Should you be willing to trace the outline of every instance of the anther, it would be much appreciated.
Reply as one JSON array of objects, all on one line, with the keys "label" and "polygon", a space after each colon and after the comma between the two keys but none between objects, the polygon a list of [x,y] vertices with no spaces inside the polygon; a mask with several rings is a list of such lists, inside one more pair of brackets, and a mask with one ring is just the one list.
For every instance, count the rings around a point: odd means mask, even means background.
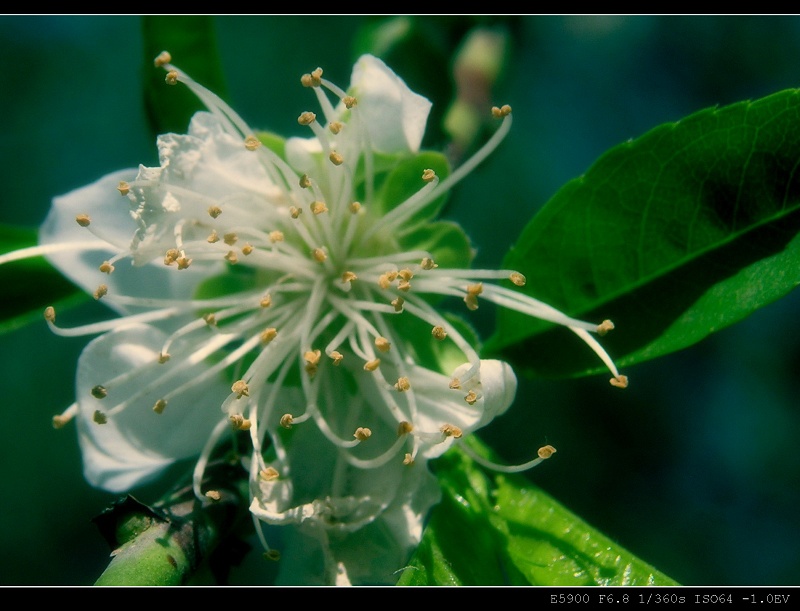
[{"label": "anther", "polygon": [[405,392],[411,389],[409,378],[405,377],[400,377],[394,385],[394,388],[399,392]]},{"label": "anther", "polygon": [[398,313],[403,311],[403,306],[405,302],[403,298],[398,296],[393,300],[390,303]]},{"label": "anther", "polygon": [[207,237],[207,242],[211,244],[213,244],[219,241],[219,237],[217,232],[216,230],[212,230],[211,234]]},{"label": "anther", "polygon": [[323,213],[327,211],[328,209],[324,202],[320,201],[314,201],[309,205],[310,209],[313,214],[318,215]]},{"label": "anther", "polygon": [[104,273],[109,274],[113,272],[115,268],[109,261],[105,261],[99,266],[99,270]]},{"label": "anther", "polygon": [[349,271],[346,271],[342,274],[341,279],[342,283],[348,283],[353,281],[357,279],[357,275],[353,272]]},{"label": "anther", "polygon": [[56,314],[55,309],[51,306],[47,306],[44,311],[44,317],[47,322],[54,323],[56,318]]},{"label": "anther", "polygon": [[182,256],[177,259],[177,270],[184,270],[188,268],[192,263],[192,259],[185,256]]},{"label": "anther", "polygon": [[342,101],[347,109],[351,109],[355,106],[357,105],[357,100],[355,97],[351,96],[345,96],[342,100]]},{"label": "anther", "polygon": [[271,550],[266,551],[262,554],[265,559],[276,562],[281,559],[281,555],[279,551],[274,549],[269,549]]},{"label": "anther", "polygon": [[361,206],[360,202],[354,201],[349,205],[349,209],[352,214],[356,214],[357,213],[361,210]]},{"label": "anther", "polygon": [[233,430],[246,431],[251,428],[252,424],[250,420],[245,418],[240,414],[235,414],[229,417]]},{"label": "anther", "polygon": [[336,151],[332,151],[329,155],[329,159],[334,165],[339,166],[344,163],[344,159],[342,155]]},{"label": "anther", "polygon": [[375,347],[380,351],[384,353],[390,351],[391,345],[387,338],[380,336],[374,340]]},{"label": "anther", "polygon": [[165,409],[167,405],[167,401],[163,399],[158,399],[155,403],[152,409],[157,414],[162,414]]},{"label": "anther", "polygon": [[300,215],[302,213],[302,209],[294,206],[290,206],[289,208],[289,212],[292,219],[297,219]]},{"label": "anther", "polygon": [[344,126],[342,122],[338,121],[333,121],[328,126],[330,131],[335,135],[337,135],[341,131]]},{"label": "anther", "polygon": [[610,385],[620,388],[628,388],[628,377],[624,375],[619,375],[614,378],[610,378]]},{"label": "anther", "polygon": [[359,441],[365,441],[370,437],[372,433],[370,429],[365,427],[360,427],[355,430],[354,437]]},{"label": "anther", "polygon": [[433,181],[436,177],[435,171],[431,169],[425,169],[422,174],[422,180],[425,182],[429,183]]},{"label": "anther", "polygon": [[205,494],[206,498],[214,502],[216,502],[220,501],[222,497],[221,496],[220,492],[216,490],[208,490]]},{"label": "anther", "polygon": [[93,415],[93,421],[100,425],[106,424],[108,420],[106,415],[101,412],[100,410],[96,410]]},{"label": "anther", "polygon": [[265,345],[270,343],[278,334],[277,329],[273,327],[269,327],[264,330],[260,335],[261,342]]},{"label": "anther", "polygon": [[462,437],[463,433],[460,428],[454,425],[450,424],[443,424],[440,428],[440,430],[445,437],[453,437],[457,439]]},{"label": "anther", "polygon": [[411,286],[410,282],[406,280],[400,280],[398,283],[398,289],[404,292],[408,292],[410,290]]},{"label": "anther", "polygon": [[278,230],[273,230],[268,234],[269,240],[270,238],[271,243],[275,243],[284,241],[284,233]]},{"label": "anther", "polygon": [[222,213],[222,209],[219,206],[213,205],[208,208],[208,215],[215,219],[219,217]]},{"label": "anther", "polygon": [[539,448],[537,452],[539,458],[545,460],[551,457],[557,451],[556,448],[551,445],[546,445]]},{"label": "anther", "polygon": [[162,67],[167,64],[171,63],[172,59],[171,54],[166,51],[162,51],[154,60],[154,66],[158,68],[158,67]]},{"label": "anther", "polygon": [[231,246],[235,244],[238,240],[238,237],[236,233],[230,232],[232,233],[227,233],[223,235],[223,240],[227,245]]},{"label": "anther", "polygon": [[431,332],[432,336],[436,339],[440,341],[446,339],[447,335],[445,329],[441,326],[434,326]]},{"label": "anther", "polygon": [[117,188],[117,189],[123,197],[124,196],[128,195],[130,191],[130,184],[125,181],[120,181]]},{"label": "anther", "polygon": [[60,429],[64,427],[71,419],[71,418],[60,414],[53,416],[52,421],[52,425],[54,429]]},{"label": "anther", "polygon": [[329,354],[329,357],[333,360],[333,365],[336,366],[340,365],[343,359],[343,355],[339,352],[335,350]]},{"label": "anther", "polygon": [[467,295],[464,297],[464,301],[467,306],[467,308],[474,311],[478,309],[478,301],[477,297],[482,293],[483,289],[482,283],[475,283],[477,284],[468,285],[466,288]]},{"label": "anther", "polygon": [[459,379],[457,378],[453,378],[450,382],[449,384],[449,388],[455,390],[455,389],[459,389],[461,388],[461,384]]},{"label": "anther", "polygon": [[290,413],[286,413],[281,417],[279,422],[281,427],[288,429],[292,428],[293,421],[293,417]]},{"label": "anther", "polygon": [[224,257],[230,264],[235,264],[238,262],[238,258],[237,254],[233,251],[232,250],[227,253]]},{"label": "anther", "polygon": [[163,364],[170,360],[171,356],[169,353],[160,352],[159,355],[158,360],[159,364]]},{"label": "anther", "polygon": [[379,286],[383,289],[389,288],[390,284],[395,280],[397,276],[397,272],[386,272],[380,275],[378,281]]},{"label": "anther", "polygon": [[98,300],[105,296],[108,292],[108,288],[106,284],[101,284],[96,289],[93,294],[94,300]]},{"label": "anther", "polygon": [[312,258],[319,263],[323,263],[327,258],[325,251],[321,248],[317,248],[312,251]]},{"label": "anther", "polygon": [[321,85],[321,78],[323,73],[322,69],[318,67],[313,71],[309,75],[308,73],[301,76],[301,84],[305,87],[317,87]]},{"label": "anther", "polygon": [[171,70],[165,75],[165,80],[166,84],[171,85],[176,85],[178,81],[178,72],[175,70]]},{"label": "anther", "polygon": [[512,110],[511,106],[506,104],[500,107],[494,106],[491,110],[493,117],[498,118],[502,118],[510,114],[511,114]]},{"label": "anther", "polygon": [[517,286],[523,286],[526,284],[526,280],[525,276],[520,273],[516,272],[512,272],[509,277],[510,281]]},{"label": "anther", "polygon": [[90,391],[93,397],[97,399],[102,399],[106,397],[108,393],[105,387],[101,385],[96,385]]},{"label": "anther", "polygon": [[311,181],[307,174],[303,174],[299,180],[299,186],[304,189],[311,187]]},{"label": "anther", "polygon": [[410,466],[414,464],[414,461],[412,456],[409,452],[404,455],[403,464],[406,466]]},{"label": "anther", "polygon": [[307,111],[300,114],[297,120],[300,125],[307,126],[314,122],[316,119],[315,113]]},{"label": "anther", "polygon": [[421,260],[420,266],[424,270],[431,270],[437,268],[439,264],[436,264],[432,258],[426,257]]},{"label": "anther", "polygon": [[478,397],[474,390],[470,390],[466,396],[465,395],[464,400],[470,405],[476,404]]},{"label": "anther", "polygon": [[255,151],[262,145],[259,139],[253,135],[250,135],[245,138],[244,143],[245,148],[249,151]]},{"label": "anther", "polygon": [[407,269],[403,269],[398,272],[398,276],[403,280],[409,282],[414,276],[413,272],[410,269],[406,268]]},{"label": "anther", "polygon": [[602,336],[606,335],[609,331],[613,330],[615,327],[612,321],[608,320],[605,320],[597,326],[597,331],[598,335]]},{"label": "anther", "polygon": [[406,421],[402,421],[398,424],[397,435],[399,437],[408,434],[413,431],[413,426],[410,422]]},{"label": "anther", "polygon": [[173,248],[167,250],[164,257],[164,264],[168,266],[176,262],[180,257],[180,253],[177,249]]},{"label": "anther", "polygon": [[317,349],[317,350],[306,351],[304,354],[304,359],[306,362],[305,369],[309,376],[312,377],[316,374],[321,355],[321,351]]},{"label": "anther", "polygon": [[380,365],[380,359],[376,358],[365,363],[363,368],[367,371],[374,372]]},{"label": "anther", "polygon": [[280,474],[275,468],[271,466],[263,469],[259,472],[260,477],[265,481],[273,481],[279,478]]},{"label": "anther", "polygon": [[75,217],[76,222],[82,227],[87,227],[91,224],[91,220],[88,214],[80,214]]},{"label": "anther", "polygon": [[243,396],[249,396],[249,388],[247,384],[244,380],[239,380],[233,383],[231,388],[232,392],[236,394],[238,400]]},{"label": "anther", "polygon": [[259,303],[260,307],[265,308],[269,308],[272,304],[272,299],[270,294],[265,294],[261,299]]},{"label": "anther", "polygon": [[210,313],[203,315],[203,319],[209,327],[210,326],[216,326],[217,322],[216,319],[215,314],[211,313]]},{"label": "anther", "polygon": [[250,255],[253,252],[254,248],[251,244],[247,243],[245,243],[241,250],[242,254],[246,256]]}]

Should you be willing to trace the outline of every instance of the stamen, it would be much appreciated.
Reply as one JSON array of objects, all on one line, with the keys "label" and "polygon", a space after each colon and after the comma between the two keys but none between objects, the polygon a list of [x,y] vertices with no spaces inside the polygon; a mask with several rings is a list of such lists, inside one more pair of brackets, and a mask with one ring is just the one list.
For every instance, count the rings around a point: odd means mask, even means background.
[{"label": "stamen", "polygon": [[220,492],[216,490],[207,490],[204,496],[213,502],[217,502],[220,501],[222,497]]},{"label": "stamen", "polygon": [[286,412],[280,419],[280,426],[289,430],[292,426],[294,419],[292,415]]},{"label": "stamen", "polygon": [[55,429],[59,429],[62,428],[78,414],[78,403],[74,403],[61,414],[53,416],[52,420],[52,424]]},{"label": "stamen", "polygon": [[333,365],[336,366],[340,365],[343,359],[343,355],[339,352],[335,350],[329,354],[329,357],[333,360]]},{"label": "stamen", "polygon": [[517,286],[523,286],[526,284],[526,280],[525,276],[517,272],[512,272],[509,277],[510,281]]},{"label": "stamen", "polygon": [[93,415],[93,421],[100,425],[106,424],[108,420],[106,415],[102,412],[100,410],[96,410]]},{"label": "stamen", "polygon": [[405,377],[400,377],[394,385],[394,388],[399,392],[405,392],[411,389],[409,378]]},{"label": "stamen", "polygon": [[473,405],[477,402],[478,398],[477,394],[474,390],[470,390],[466,396],[465,395],[464,399],[469,405]]},{"label": "stamen", "polygon": [[342,122],[336,121],[332,121],[328,126],[329,130],[335,135],[339,134],[341,130],[342,130],[344,126]]},{"label": "stamen", "polygon": [[250,255],[253,252],[254,248],[250,243],[245,243],[241,250],[242,254],[246,256]]},{"label": "stamen", "polygon": [[217,205],[213,205],[209,207],[207,211],[209,215],[210,216],[214,219],[218,218],[222,213],[222,209],[218,206]]},{"label": "stamen", "polygon": [[370,428],[360,427],[356,429],[353,437],[359,441],[366,441],[372,434]]},{"label": "stamen", "polygon": [[425,169],[423,172],[422,176],[422,180],[427,183],[429,183],[435,180],[436,178],[436,174],[434,170],[430,169]]},{"label": "stamen", "polygon": [[308,111],[302,113],[298,118],[298,122],[300,125],[307,126],[312,124],[316,119],[315,113]]},{"label": "stamen", "polygon": [[331,151],[329,155],[329,159],[335,166],[339,166],[343,164],[344,160],[343,156],[339,153],[335,151]]},{"label": "stamen", "polygon": [[175,70],[171,70],[165,75],[165,80],[166,84],[175,86],[178,82],[179,73]]},{"label": "stamen", "polygon": [[227,245],[232,246],[238,241],[238,237],[236,233],[232,232],[224,234],[223,239],[223,240]]},{"label": "stamen", "polygon": [[128,182],[124,181],[120,181],[117,187],[117,189],[123,197],[129,194],[130,190],[130,186]]},{"label": "stamen", "polygon": [[96,289],[93,294],[94,300],[98,300],[108,294],[108,288],[106,284],[101,284]]},{"label": "stamen", "polygon": [[258,149],[261,145],[260,141],[256,136],[250,135],[245,138],[244,143],[245,148],[249,151],[254,151]]},{"label": "stamen", "polygon": [[163,399],[158,399],[155,403],[152,409],[157,414],[162,414],[167,406],[167,401]]},{"label": "stamen", "polygon": [[279,478],[280,476],[279,472],[275,468],[270,466],[264,469],[259,472],[260,477],[265,481],[273,481]]},{"label": "stamen", "polygon": [[377,337],[374,341],[375,347],[380,351],[385,353],[389,351],[391,347],[389,340],[384,337]]},{"label": "stamen", "polygon": [[78,225],[82,227],[87,227],[91,224],[91,220],[88,214],[78,214],[75,219]]},{"label": "stamen", "polygon": [[159,68],[164,66],[167,64],[171,63],[172,59],[171,54],[165,50],[160,53],[154,60],[155,67]]},{"label": "stamen", "polygon": [[438,264],[436,264],[432,258],[426,257],[421,260],[420,267],[424,270],[430,270],[438,268]]},{"label": "stamen", "polygon": [[511,114],[512,110],[511,106],[506,104],[501,107],[494,106],[491,110],[492,114],[495,118],[503,118]]},{"label": "stamen", "polygon": [[374,372],[380,365],[380,359],[376,358],[365,363],[364,366],[364,370],[371,372]]},{"label": "stamen", "polygon": [[210,245],[211,244],[217,243],[220,239],[216,230],[212,230],[211,234],[207,237],[207,241]]},{"label": "stamen", "polygon": [[261,342],[265,345],[269,344],[277,335],[277,329],[273,327],[269,327],[262,332],[260,336]]},{"label": "stamen", "polygon": [[55,309],[51,306],[47,306],[44,311],[44,317],[47,322],[51,323],[55,323],[56,316]]},{"label": "stamen", "polygon": [[447,335],[445,329],[441,326],[434,326],[431,332],[433,337],[438,340],[442,340],[446,339]]},{"label": "stamen", "polygon": [[245,431],[250,430],[252,425],[251,421],[245,418],[240,414],[233,414],[229,418],[231,425],[234,430]]},{"label": "stamen", "polygon": [[319,263],[325,262],[327,258],[327,254],[325,252],[322,248],[315,248],[312,252],[312,258]]},{"label": "stamen", "polygon": [[310,209],[314,215],[318,215],[328,211],[328,209],[324,202],[320,201],[315,201],[310,204]]},{"label": "stamen", "polygon": [[629,383],[628,381],[628,377],[624,375],[618,375],[615,377],[610,379],[610,385],[620,388],[627,388]]},{"label": "stamen", "polygon": [[299,186],[304,189],[310,188],[312,183],[308,176],[309,175],[303,174],[299,180]]},{"label": "stamen", "polygon": [[346,96],[342,98],[342,101],[347,109],[351,109],[357,105],[357,100],[355,97],[351,96]]},{"label": "stamen", "polygon": [[104,261],[99,267],[99,270],[104,273],[109,274],[110,274],[114,271],[115,267],[108,261]]},{"label": "stamen", "polygon": [[398,297],[393,300],[389,303],[394,307],[395,312],[402,312],[405,301],[403,298],[398,296]]},{"label": "stamen", "polygon": [[449,424],[443,424],[440,428],[441,433],[446,437],[453,437],[457,439],[462,437],[463,433],[461,429],[455,425]]},{"label": "stamen", "polygon": [[612,321],[608,320],[604,320],[602,323],[597,326],[597,331],[598,335],[602,336],[606,335],[609,331],[613,330],[615,327]]},{"label": "stamen", "polygon": [[233,383],[231,388],[232,392],[236,394],[236,398],[239,399],[243,396],[249,396],[249,388],[247,384],[244,380],[239,380]]}]

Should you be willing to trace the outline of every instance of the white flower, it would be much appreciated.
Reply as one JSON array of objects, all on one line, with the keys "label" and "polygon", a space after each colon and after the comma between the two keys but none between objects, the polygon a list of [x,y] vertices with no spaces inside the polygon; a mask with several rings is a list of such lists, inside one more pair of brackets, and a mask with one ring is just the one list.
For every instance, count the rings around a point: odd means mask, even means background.
[{"label": "white flower", "polygon": [[[292,526],[302,542],[284,551],[285,581],[299,583],[391,583],[420,540],[425,514],[439,499],[439,489],[426,463],[506,410],[515,398],[516,378],[508,363],[480,359],[468,328],[432,305],[438,298],[457,297],[472,311],[482,300],[568,326],[585,340],[608,365],[618,386],[626,382],[589,332],[609,329],[573,319],[498,282],[506,280],[521,286],[525,278],[511,270],[472,270],[440,265],[437,236],[454,228],[429,222],[445,193],[493,150],[511,127],[510,107],[494,110],[502,125],[481,151],[450,175],[440,177],[430,168],[411,169],[419,151],[431,102],[413,92],[381,61],[369,55],[357,60],[348,92],[323,79],[321,68],[301,79],[316,95],[322,116],[304,111],[297,120],[311,130],[311,139],[288,139],[283,157],[266,146],[230,107],[169,63],[163,53],[156,62],[168,71],[167,81],[188,85],[209,109],[194,116],[187,135],[166,134],[158,138],[159,167],[117,172],[56,200],[40,232],[40,247],[0,257],[0,263],[44,253],[67,276],[115,310],[117,317],[71,329],[57,326],[52,308],[45,313],[52,330],[63,335],[99,334],[83,351],[77,368],[77,402],[53,421],[59,427],[76,416],[87,481],[110,491],[125,491],[154,477],[177,460],[195,457],[194,487],[197,497],[208,502],[202,474],[217,445],[233,430],[247,432],[251,448],[240,451],[250,473],[251,511],[256,524]],[[544,449],[525,469],[539,462],[553,450]],[[260,525],[257,530],[266,550],[271,550]]]}]

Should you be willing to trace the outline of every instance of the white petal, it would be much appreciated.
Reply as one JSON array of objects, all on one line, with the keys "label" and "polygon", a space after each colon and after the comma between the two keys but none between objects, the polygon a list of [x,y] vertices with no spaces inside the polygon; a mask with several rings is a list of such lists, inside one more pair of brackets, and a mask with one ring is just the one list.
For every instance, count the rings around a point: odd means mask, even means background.
[{"label": "white petal", "polygon": [[[84,464],[84,474],[91,484],[116,493],[145,482],[176,461],[198,455],[220,417],[219,405],[229,392],[228,386],[220,378],[202,375],[203,364],[188,368],[166,382],[163,377],[171,368],[180,366],[180,354],[173,354],[173,359],[164,365],[154,364],[166,336],[161,331],[146,325],[135,325],[116,330],[94,339],[82,352],[78,365],[76,386],[79,408],[78,429]],[[170,389],[194,379],[194,384],[171,400],[162,414],[156,414],[151,408]],[[95,398],[90,391],[94,386],[108,384],[108,395],[102,399]],[[140,396],[123,410],[114,415],[113,408],[141,391]],[[108,423],[98,424],[93,419],[96,409],[108,415]],[[127,381],[115,383],[109,381],[127,373],[133,373]]]},{"label": "white petal", "polygon": [[363,55],[354,66],[351,79],[351,91],[358,101],[358,112],[362,114],[372,147],[376,150],[389,153],[395,152],[418,151],[423,137],[427,120],[432,104],[424,97],[411,91],[403,80],[382,61],[371,55]]}]

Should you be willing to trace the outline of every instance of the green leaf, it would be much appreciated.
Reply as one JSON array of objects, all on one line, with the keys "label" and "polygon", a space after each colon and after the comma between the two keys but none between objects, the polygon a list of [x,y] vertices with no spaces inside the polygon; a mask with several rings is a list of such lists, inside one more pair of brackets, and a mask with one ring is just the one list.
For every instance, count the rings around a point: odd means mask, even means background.
[{"label": "green leaf", "polygon": [[[436,471],[443,488],[443,501],[434,510],[418,550],[401,576],[398,585],[536,585],[559,586],[614,585],[677,585],[675,581],[655,569],[597,531],[520,476],[486,475],[460,448],[449,452],[436,462]],[[484,455],[485,450],[470,438],[470,446]]]},{"label": "green leaf", "polygon": [[[33,257],[0,265],[0,283],[4,288],[4,298],[0,304],[0,333],[7,332],[35,321],[42,321],[42,313],[47,306],[55,306],[59,309],[88,300],[88,296],[77,288],[57,271],[42,257]],[[0,254],[37,246],[37,231],[33,229],[0,225]]]},{"label": "green leaf", "polygon": [[[785,295],[800,282],[800,172],[800,90],[787,90],[754,102],[742,102],[725,108],[704,110],[676,123],[659,126],[638,139],[619,146],[604,154],[584,175],[565,185],[527,226],[515,247],[509,252],[504,265],[528,276],[525,291],[573,316],[595,322],[612,318],[617,328],[602,341],[619,365],[628,365],[685,348]],[[515,313],[500,312],[497,331],[486,346],[539,375],[573,375],[597,370],[599,364],[589,350],[578,350],[573,343],[564,341],[565,331]]]},{"label": "green leaf", "polygon": [[213,18],[209,16],[195,15],[166,16],[164,15],[142,16],[144,77],[144,92],[146,108],[154,136],[170,132],[185,133],[191,117],[196,111],[206,108],[189,89],[182,85],[170,86],[165,83],[165,70],[154,66],[154,60],[164,49],[172,55],[173,63],[195,80],[224,99],[226,93],[225,82],[217,46]]}]

